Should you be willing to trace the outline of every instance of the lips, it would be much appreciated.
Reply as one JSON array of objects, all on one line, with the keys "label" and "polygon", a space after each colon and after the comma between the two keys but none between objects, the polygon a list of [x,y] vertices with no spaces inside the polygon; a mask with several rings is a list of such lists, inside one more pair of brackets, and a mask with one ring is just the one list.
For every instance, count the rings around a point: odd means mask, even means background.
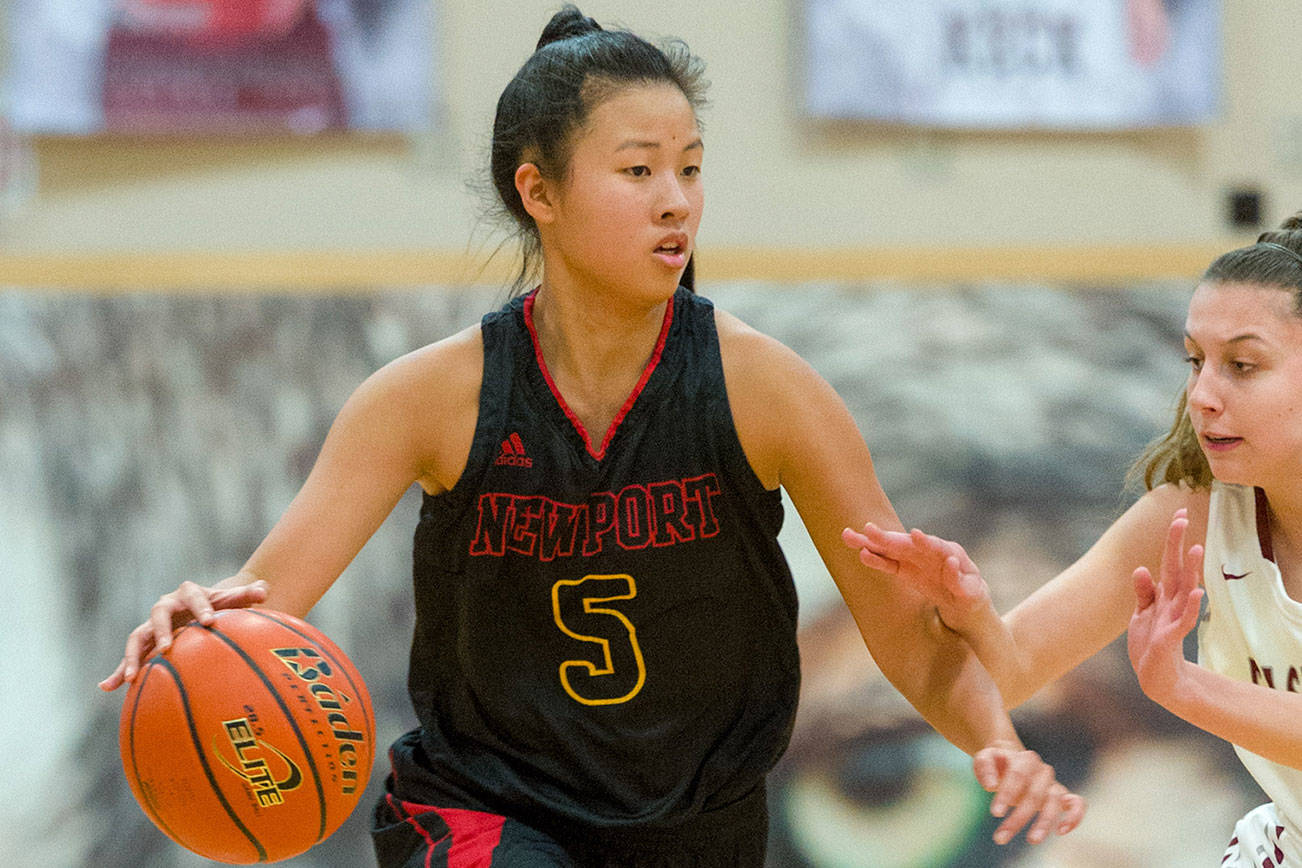
[{"label": "lips", "polygon": [[685,254],[688,248],[689,241],[688,237],[685,233],[677,232],[664,237],[653,251],[657,254],[672,256],[676,256]]},{"label": "lips", "polygon": [[664,237],[652,252],[654,258],[660,261],[662,265],[675,271],[680,271],[686,266],[690,250],[690,239],[685,233],[675,232]]},{"label": "lips", "polygon": [[1242,442],[1242,438],[1224,435],[1209,433],[1205,433],[1199,436],[1204,446],[1204,447],[1213,451],[1224,451],[1232,448]]}]

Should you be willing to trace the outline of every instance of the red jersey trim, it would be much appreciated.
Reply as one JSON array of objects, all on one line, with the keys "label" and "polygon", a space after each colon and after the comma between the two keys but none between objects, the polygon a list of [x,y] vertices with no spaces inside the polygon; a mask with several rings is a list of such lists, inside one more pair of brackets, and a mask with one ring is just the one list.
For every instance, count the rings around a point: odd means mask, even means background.
[{"label": "red jersey trim", "polygon": [[1266,560],[1274,562],[1272,537],[1270,533],[1268,501],[1262,488],[1254,487],[1255,502],[1256,524],[1259,544],[1262,555]]},{"label": "red jersey trim", "polygon": [[674,301],[672,297],[666,302],[666,309],[661,328],[654,350],[634,388],[611,423],[598,450],[594,450],[590,436],[582,422],[568,405],[556,386],[543,357],[532,314],[537,288],[526,296],[523,306],[524,320],[531,338],[538,366],[554,398],[582,439],[589,454],[598,461],[602,460],[609,445],[620,425],[637,400],[658,365],[664,350],[673,317]]}]

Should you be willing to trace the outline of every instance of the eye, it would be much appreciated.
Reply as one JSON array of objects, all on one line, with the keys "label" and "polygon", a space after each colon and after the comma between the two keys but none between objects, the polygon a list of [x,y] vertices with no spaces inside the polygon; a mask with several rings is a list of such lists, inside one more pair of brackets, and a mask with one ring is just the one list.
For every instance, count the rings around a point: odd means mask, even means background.
[{"label": "eye", "polygon": [[701,167],[698,165],[688,165],[682,171],[683,175],[690,177],[695,177],[700,175],[701,171]]},{"label": "eye", "polygon": [[1203,363],[1203,360],[1199,357],[1191,354],[1186,357],[1186,361],[1191,367],[1192,371],[1196,373],[1200,371]]},{"label": "eye", "polygon": [[[774,864],[850,868],[957,868],[973,864],[993,868],[1018,864],[1020,841],[1001,847],[990,839],[1000,821],[989,814],[990,797],[976,781],[969,756],[932,731],[911,721],[894,726],[866,724],[862,731],[838,737],[825,730],[804,745],[802,753],[784,758],[770,784]],[[1075,791],[1088,777],[1099,745],[1075,709],[1067,715],[1055,713],[1021,719],[1018,727],[1027,743],[1054,766],[1060,783]]]},{"label": "eye", "polygon": [[636,165],[623,170],[627,173],[636,177],[646,177],[650,175],[651,171],[649,167],[645,165]]},{"label": "eye", "polygon": [[971,849],[987,837],[988,796],[975,781],[968,756],[931,732],[874,733],[843,744],[823,762],[804,767],[778,790],[776,822],[781,836],[790,835],[789,847],[799,853],[800,864],[845,866],[849,868],[902,868],[920,865],[948,865],[948,856]]},{"label": "eye", "polygon": [[1252,373],[1258,366],[1252,362],[1237,360],[1233,360],[1228,364],[1234,373],[1244,375]]}]

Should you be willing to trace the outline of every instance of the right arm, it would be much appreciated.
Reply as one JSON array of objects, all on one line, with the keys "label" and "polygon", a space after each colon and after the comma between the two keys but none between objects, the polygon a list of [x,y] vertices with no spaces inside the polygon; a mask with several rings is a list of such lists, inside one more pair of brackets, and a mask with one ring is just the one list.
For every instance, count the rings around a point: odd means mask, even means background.
[{"label": "right arm", "polygon": [[330,587],[415,481],[432,495],[451,488],[464,468],[474,431],[482,373],[482,340],[477,326],[385,365],[357,388],[336,417],[307,480],[275,526],[237,573],[207,588],[188,580],[153,604],[148,619],[129,634],[123,659],[99,687],[109,691],[132,679],[151,650],[168,648],[173,630],[193,618],[210,625],[214,610],[258,604],[302,617]]},{"label": "right arm", "polygon": [[844,403],[812,367],[782,345],[721,312],[716,314],[730,406],[739,440],[754,473],[767,489],[785,487],[856,621],[867,648],[884,675],[937,731],[973,757],[973,767],[982,786],[994,794],[990,810],[1003,820],[993,837],[1004,844],[1026,824],[1031,843],[1074,828],[1084,812],[1084,802],[1057,783],[1052,767],[1023,746],[1009,718],[1000,691],[967,644],[951,632],[925,629],[929,600],[905,578],[885,571],[865,571],[838,539],[845,515],[868,516],[886,526],[901,527],[876,477],[868,449]]},{"label": "right arm", "polygon": [[1157,572],[1172,515],[1179,508],[1188,508],[1192,532],[1200,539],[1206,528],[1207,492],[1167,484],[1146,493],[1119,518],[1082,557],[1002,617],[994,610],[976,568],[958,545],[920,533],[888,533],[872,527],[843,533],[845,543],[860,550],[864,564],[898,573],[923,592],[937,607],[942,625],[961,634],[997,682],[1007,707],[1018,706],[1042,687],[1059,678],[1124,632],[1134,609],[1133,571],[1141,565]]}]

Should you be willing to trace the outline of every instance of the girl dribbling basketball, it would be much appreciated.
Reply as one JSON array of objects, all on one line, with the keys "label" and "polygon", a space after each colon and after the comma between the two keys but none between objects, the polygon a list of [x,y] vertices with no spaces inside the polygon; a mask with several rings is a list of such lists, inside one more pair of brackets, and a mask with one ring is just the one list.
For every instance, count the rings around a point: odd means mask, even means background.
[{"label": "girl dribbling basketball", "polygon": [[500,96],[494,129],[492,175],[503,205],[520,226],[527,255],[542,263],[538,288],[484,318],[481,324],[395,361],[368,379],[343,407],[299,496],[238,574],[208,589],[188,582],[161,599],[129,639],[124,660],[102,686],[114,689],[187,618],[210,619],[215,608],[260,604],[304,614],[331,584],[414,481],[425,491],[415,542],[415,625],[408,688],[421,725],[392,746],[393,771],[375,814],[374,841],[381,865],[763,865],[766,834],[764,777],[786,746],[797,699],[796,602],[790,574],[777,542],[783,485],[797,505],[881,668],[932,724],[975,757],[977,775],[992,793],[1002,842],[1030,823],[1031,841],[1075,827],[1084,808],[1034,753],[1023,750],[989,678],[960,642],[923,630],[924,601],[895,578],[863,575],[837,536],[847,513],[898,526],[852,418],[829,386],[793,353],[690,292],[691,259],[703,202],[700,64],[679,43],[659,48],[626,31],[607,31],[569,6],[549,21],[535,52]]}]

